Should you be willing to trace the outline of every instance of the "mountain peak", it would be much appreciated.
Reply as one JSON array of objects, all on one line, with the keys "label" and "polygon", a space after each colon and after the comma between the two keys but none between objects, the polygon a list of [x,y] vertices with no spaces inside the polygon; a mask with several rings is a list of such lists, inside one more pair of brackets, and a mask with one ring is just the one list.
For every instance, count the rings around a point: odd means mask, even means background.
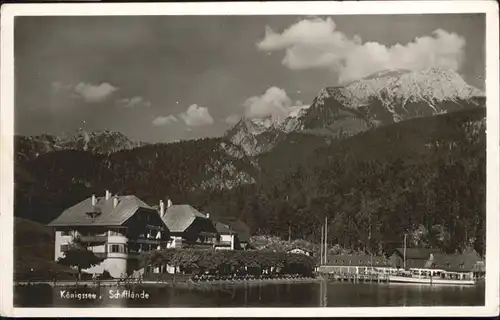
[{"label": "mountain peak", "polygon": [[16,141],[21,145],[27,145],[32,146],[28,149],[34,150],[32,155],[24,155],[28,158],[50,152],[64,150],[76,150],[89,151],[93,153],[101,153],[106,154],[122,150],[135,148],[146,144],[147,143],[132,140],[120,132],[116,132],[108,130],[88,132],[82,128],[80,128],[72,132],[65,132],[58,136],[43,134],[36,136],[17,136]]}]

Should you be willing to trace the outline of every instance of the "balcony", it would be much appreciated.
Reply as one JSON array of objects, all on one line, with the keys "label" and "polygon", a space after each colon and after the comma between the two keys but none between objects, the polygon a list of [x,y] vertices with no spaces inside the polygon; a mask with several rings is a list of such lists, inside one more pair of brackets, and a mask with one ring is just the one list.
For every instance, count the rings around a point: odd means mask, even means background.
[{"label": "balcony", "polygon": [[231,241],[217,241],[219,242],[214,243],[218,246],[231,246]]},{"label": "balcony", "polygon": [[107,241],[108,236],[106,235],[82,235],[78,237],[82,242],[91,243],[102,243]]}]

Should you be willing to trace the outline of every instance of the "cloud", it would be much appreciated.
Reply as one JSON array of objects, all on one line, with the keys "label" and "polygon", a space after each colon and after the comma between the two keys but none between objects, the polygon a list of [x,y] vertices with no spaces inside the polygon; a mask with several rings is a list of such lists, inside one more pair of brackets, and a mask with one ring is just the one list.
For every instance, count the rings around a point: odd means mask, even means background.
[{"label": "cloud", "polygon": [[276,121],[281,122],[293,112],[297,112],[299,109],[307,107],[302,105],[293,105],[285,90],[275,87],[271,87],[262,95],[249,98],[244,102],[245,116],[250,119],[258,119],[270,117]]},{"label": "cloud", "polygon": [[310,69],[318,68],[329,69],[338,73],[340,82],[355,80],[385,69],[398,69],[419,70],[434,67],[449,68],[456,71],[461,67],[465,43],[465,39],[455,33],[450,33],[441,29],[437,29],[430,35],[419,37],[404,45],[398,44],[391,46],[386,46],[377,42],[367,42],[363,43],[361,38],[356,35],[350,38],[340,31],[336,30],[336,23],[331,19],[312,18],[299,21],[289,27],[280,34],[266,26],[265,36],[257,45],[261,51],[274,51],[285,50],[285,55],[282,61],[283,65],[293,70]]},{"label": "cloud", "polygon": [[72,86],[70,85],[66,85],[58,81],[56,81],[51,84],[51,85],[54,92],[59,92],[71,90]]},{"label": "cloud", "polygon": [[83,100],[88,103],[94,103],[101,102],[105,100],[113,94],[118,88],[106,82],[98,85],[81,82],[75,86],[73,90],[76,95]]},{"label": "cloud", "polygon": [[208,108],[199,106],[196,104],[192,104],[194,105],[189,106],[186,112],[181,113],[180,116],[183,119],[187,126],[191,127],[195,127],[200,126],[212,124],[214,121],[209,113]]},{"label": "cloud", "polygon": [[224,121],[226,123],[230,125],[233,125],[237,123],[241,118],[241,116],[234,114],[233,115],[229,115]]},{"label": "cloud", "polygon": [[126,108],[145,107],[151,107],[151,105],[152,105],[150,101],[146,100],[142,97],[138,96],[130,98],[124,98],[118,101],[118,104]]},{"label": "cloud", "polygon": [[62,93],[67,94],[72,98],[81,99],[88,103],[94,103],[101,102],[105,100],[113,94],[118,88],[106,82],[97,85],[81,82],[76,85],[69,84],[65,84],[58,81],[54,81],[51,85],[53,91],[60,94]]},{"label": "cloud", "polygon": [[160,116],[155,118],[152,122],[153,125],[156,126],[164,126],[170,124],[174,122],[178,122],[178,120],[174,115],[171,115],[167,116]]}]

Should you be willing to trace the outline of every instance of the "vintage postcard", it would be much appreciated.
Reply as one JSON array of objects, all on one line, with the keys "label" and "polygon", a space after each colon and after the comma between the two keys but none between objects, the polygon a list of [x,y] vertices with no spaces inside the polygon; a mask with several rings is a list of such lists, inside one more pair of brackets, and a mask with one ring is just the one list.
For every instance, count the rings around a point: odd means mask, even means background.
[{"label": "vintage postcard", "polygon": [[160,316],[164,317],[221,316],[493,316],[499,313],[499,191],[498,4],[493,1],[274,2],[137,4],[12,4],[1,7],[1,38],[1,313],[10,316]]}]

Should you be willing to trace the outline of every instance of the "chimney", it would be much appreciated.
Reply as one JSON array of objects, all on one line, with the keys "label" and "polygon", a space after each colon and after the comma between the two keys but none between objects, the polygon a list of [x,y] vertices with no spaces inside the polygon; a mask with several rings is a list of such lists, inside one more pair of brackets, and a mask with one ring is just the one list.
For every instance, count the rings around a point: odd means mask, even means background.
[{"label": "chimney", "polygon": [[115,196],[113,198],[113,208],[116,208],[118,204],[118,198],[119,197]]},{"label": "chimney", "polygon": [[165,206],[163,200],[160,200],[160,216],[163,217],[165,213]]},{"label": "chimney", "polygon": [[106,190],[105,198],[106,200],[110,200],[111,196],[111,192],[108,190]]},{"label": "chimney", "polygon": [[95,206],[97,202],[97,200],[95,194],[93,194],[92,197],[92,206]]},{"label": "chimney", "polygon": [[169,198],[167,201],[167,209],[171,207],[172,206],[172,202]]}]

